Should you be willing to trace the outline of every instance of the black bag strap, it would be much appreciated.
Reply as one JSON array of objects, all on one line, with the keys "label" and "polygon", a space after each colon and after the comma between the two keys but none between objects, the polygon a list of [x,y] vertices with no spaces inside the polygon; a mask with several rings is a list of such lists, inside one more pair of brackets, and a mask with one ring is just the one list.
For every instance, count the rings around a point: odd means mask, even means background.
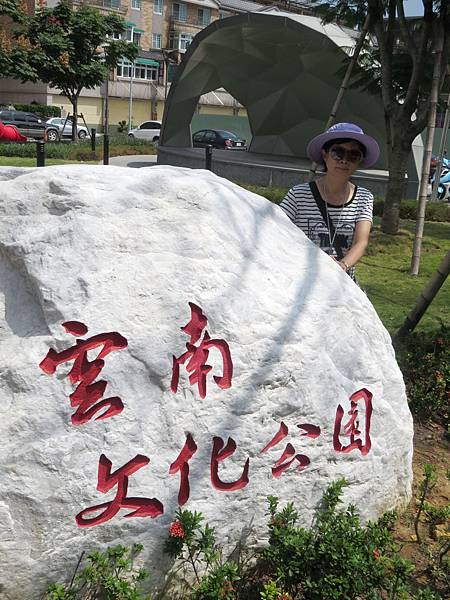
[{"label": "black bag strap", "polygon": [[335,228],[331,218],[329,218],[327,212],[325,203],[323,199],[320,194],[316,181],[311,181],[309,184],[312,193],[322,217],[325,225],[326,225],[329,231],[330,240],[335,240]]}]

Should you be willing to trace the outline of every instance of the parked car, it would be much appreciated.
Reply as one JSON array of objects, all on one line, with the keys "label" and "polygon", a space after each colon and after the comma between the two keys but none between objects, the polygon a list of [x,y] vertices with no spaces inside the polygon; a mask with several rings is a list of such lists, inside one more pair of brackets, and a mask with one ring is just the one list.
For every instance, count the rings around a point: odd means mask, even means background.
[{"label": "parked car", "polygon": [[161,122],[156,120],[152,120],[150,121],[146,121],[140,124],[139,127],[130,130],[127,136],[131,139],[135,138],[149,140],[155,142],[159,141],[161,125]]},{"label": "parked car", "polygon": [[[46,137],[49,142],[54,142],[64,138],[72,138],[72,119],[68,119],[66,123],[66,117],[60,118],[53,117],[47,120],[46,123]],[[78,124],[77,127],[77,131],[78,139],[84,139],[90,134],[86,126]]]},{"label": "parked car", "polygon": [[247,150],[246,141],[247,140],[238,138],[234,133],[225,130],[203,129],[193,134],[193,147],[198,147],[203,148],[209,145],[214,146],[212,148],[234,150]]},{"label": "parked car", "polygon": [[6,125],[13,125],[18,129],[20,133],[28,138],[41,139],[45,138],[46,127],[45,122],[36,115],[30,112],[14,110],[0,110],[0,121]]}]

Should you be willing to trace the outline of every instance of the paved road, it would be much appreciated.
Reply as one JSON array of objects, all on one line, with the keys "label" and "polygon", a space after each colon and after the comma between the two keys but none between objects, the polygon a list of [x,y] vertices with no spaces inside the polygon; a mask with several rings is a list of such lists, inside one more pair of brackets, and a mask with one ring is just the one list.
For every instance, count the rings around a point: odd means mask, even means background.
[{"label": "paved road", "polygon": [[157,155],[131,155],[127,156],[110,157],[109,161],[110,165],[137,168],[153,166],[157,161]]}]

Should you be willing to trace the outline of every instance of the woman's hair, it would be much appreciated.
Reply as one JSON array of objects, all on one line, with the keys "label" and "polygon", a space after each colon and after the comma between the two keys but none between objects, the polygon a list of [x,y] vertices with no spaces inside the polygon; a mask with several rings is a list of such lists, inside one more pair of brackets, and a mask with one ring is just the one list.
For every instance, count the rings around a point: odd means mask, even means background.
[{"label": "woman's hair", "polygon": [[[360,142],[354,139],[350,138],[338,138],[327,141],[321,148],[326,152],[330,151],[329,150],[334,144],[339,143],[355,142],[357,144],[363,155],[365,158],[366,152],[366,147]],[[326,172],[327,168],[325,161],[323,161],[323,171]]]}]

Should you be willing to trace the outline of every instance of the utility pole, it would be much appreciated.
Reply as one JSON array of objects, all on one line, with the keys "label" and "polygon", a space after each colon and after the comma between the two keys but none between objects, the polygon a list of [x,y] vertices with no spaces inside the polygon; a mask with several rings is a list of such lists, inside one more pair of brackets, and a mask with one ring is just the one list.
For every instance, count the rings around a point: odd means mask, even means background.
[{"label": "utility pole", "polygon": [[135,70],[135,62],[131,63],[131,68],[129,90],[129,96],[128,119],[128,132],[130,132],[132,128],[132,120],[133,98],[133,78]]},{"label": "utility pole", "polygon": [[104,121],[103,151],[103,164],[108,166],[109,162],[109,66],[106,79],[105,86]]}]

